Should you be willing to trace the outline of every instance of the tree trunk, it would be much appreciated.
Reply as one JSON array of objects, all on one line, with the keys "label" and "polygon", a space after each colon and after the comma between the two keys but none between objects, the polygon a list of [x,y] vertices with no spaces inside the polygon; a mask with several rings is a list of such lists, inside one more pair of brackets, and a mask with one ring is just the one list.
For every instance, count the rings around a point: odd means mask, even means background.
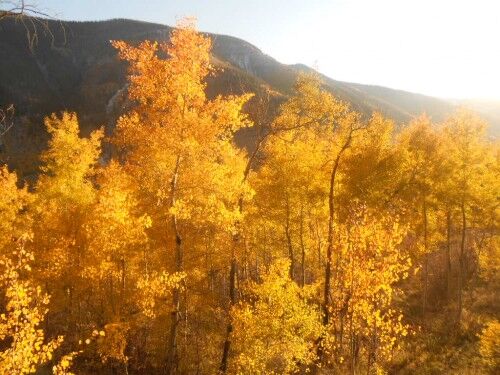
[{"label": "tree trunk", "polygon": [[428,286],[429,272],[428,235],[428,226],[427,211],[427,207],[426,198],[424,198],[423,207],[423,213],[424,235],[424,260],[423,279],[423,283],[422,310],[423,326],[425,327],[427,322],[426,321],[426,317],[428,297]]},{"label": "tree trunk", "polygon": [[[168,346],[167,360],[166,373],[170,375],[176,373],[178,365],[177,348],[177,333],[180,320],[180,286],[173,289],[172,298],[172,303],[171,322]],[[171,217],[171,224],[175,239],[175,267],[176,272],[183,272],[183,259],[182,238],[179,231],[177,217],[174,213]],[[171,183],[171,208],[175,205],[176,201],[177,185],[181,158],[178,155]]]},{"label": "tree trunk", "polygon": [[303,206],[301,206],[300,223],[300,236],[301,256],[301,280],[300,284],[303,288],[304,287],[305,283],[305,248],[303,230]]},{"label": "tree trunk", "polygon": [[289,276],[292,281],[294,280],[295,266],[295,259],[292,240],[290,230],[290,210],[289,199],[287,195],[286,200],[286,211],[285,234],[287,243],[289,260],[290,260]]},{"label": "tree trunk", "polygon": [[[333,250],[334,224],[335,206],[334,207],[335,193],[335,189],[334,188],[336,175],[341,155],[339,154],[336,159],[332,170],[330,178],[329,201],[329,219],[328,226],[327,249],[326,257],[325,274],[322,309],[323,315],[322,323],[324,327],[328,327],[330,320],[330,314],[329,307],[330,303],[331,281],[331,273]],[[317,345],[317,351],[318,363],[323,363],[323,341],[324,337],[319,337]],[[316,365],[312,373],[317,373],[318,369]]]},{"label": "tree trunk", "polygon": [[[235,232],[232,237],[233,243],[231,254],[231,260],[229,278],[229,289],[230,301],[229,312],[236,302],[236,289],[237,267],[237,263],[236,252],[241,240],[241,233],[240,224],[238,221],[236,224]],[[226,329],[226,335],[223,347],[222,359],[219,368],[219,372],[223,374],[227,373],[227,368],[231,344],[231,336],[233,329],[231,317],[229,315],[229,320]],[[243,198],[241,195],[238,202],[238,207],[240,214],[243,212]],[[249,170],[247,166],[247,171],[245,174],[245,180]]]},{"label": "tree trunk", "polygon": [[318,219],[316,218],[315,228],[315,232],[317,240],[317,267],[319,271],[322,267],[322,261],[321,252],[322,244],[320,232],[319,227]]},{"label": "tree trunk", "polygon": [[[234,245],[233,243],[232,257],[230,269],[230,275],[229,279],[230,283],[229,288],[230,302],[230,306],[234,306],[236,302],[236,285],[237,264],[235,254],[235,246],[240,240],[236,238],[233,238]],[[231,342],[231,334],[233,330],[233,326],[230,318],[226,328],[226,336],[223,348],[223,353],[221,363],[219,369],[221,373],[226,373],[229,354]]]},{"label": "tree trunk", "polygon": [[451,213],[449,209],[447,212],[447,232],[446,255],[446,260],[447,264],[446,269],[446,294],[448,302],[450,300],[451,288],[451,261],[452,263],[451,256]]},{"label": "tree trunk", "polygon": [[[330,316],[329,305],[330,305],[332,261],[333,253],[335,206],[335,184],[337,172],[342,154],[350,145],[354,129],[351,129],[346,141],[341,148],[336,157],[331,171],[328,202],[329,212],[327,247],[323,299],[322,309],[323,315],[322,323],[325,328],[330,324]],[[313,368],[311,373],[315,374],[319,371],[319,366],[317,366],[323,362],[323,345],[324,335],[317,339],[317,355],[318,359]]]},{"label": "tree trunk", "polygon": [[329,218],[328,227],[327,248],[325,274],[325,280],[323,300],[323,325],[325,326],[329,325],[330,315],[328,307],[330,303],[331,275],[331,270],[333,251],[334,223],[335,209],[334,204],[335,196],[335,192],[334,188],[336,175],[340,158],[340,154],[336,160],[333,168],[332,169],[330,180],[329,199]]},{"label": "tree trunk", "polygon": [[466,230],[466,219],[465,204],[462,200],[461,209],[462,219],[461,238],[461,242],[459,259],[458,286],[458,301],[457,322],[458,326],[460,324],[461,320],[463,305],[463,300],[462,302],[463,294],[464,274],[465,252]]},{"label": "tree trunk", "polygon": [[[240,222],[235,222],[235,232],[232,237],[233,241],[229,278],[229,286],[230,302],[229,311],[236,302],[236,291],[237,265],[236,251],[239,245],[241,238],[241,233]],[[221,362],[219,369],[220,373],[225,374],[227,371],[227,367],[231,344],[231,335],[233,328],[231,318],[230,316],[226,329],[226,335],[223,347],[223,352]],[[256,158],[261,146],[263,145],[267,138],[267,134],[259,139],[255,149],[247,162],[243,176],[242,185],[246,182],[252,166],[253,162]],[[243,213],[243,197],[241,194],[238,200],[238,208],[240,215]],[[256,267],[258,271],[258,266],[256,266]]]},{"label": "tree trunk", "polygon": [[356,375],[357,355],[358,354],[357,347],[357,340],[356,336],[353,332],[353,318],[351,313],[350,318],[350,329],[349,327],[350,335],[350,375]]},{"label": "tree trunk", "polygon": [[118,311],[118,313],[120,317],[122,316],[123,308],[125,297],[125,290],[126,270],[126,263],[123,254],[120,260],[120,266],[121,270],[120,271],[121,275],[120,296],[120,301]]}]

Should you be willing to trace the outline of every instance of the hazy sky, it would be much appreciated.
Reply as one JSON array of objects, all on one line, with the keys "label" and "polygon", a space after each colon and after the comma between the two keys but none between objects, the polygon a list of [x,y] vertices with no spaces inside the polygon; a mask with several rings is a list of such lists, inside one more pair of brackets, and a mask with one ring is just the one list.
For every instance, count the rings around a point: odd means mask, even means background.
[{"label": "hazy sky", "polygon": [[197,16],[200,30],[237,36],[254,44],[266,53],[284,63],[304,63],[335,79],[370,84],[380,85],[448,98],[479,98],[500,99],[500,0],[266,0],[37,0],[41,7],[63,19],[80,20],[96,20],[114,18],[128,18],[173,25],[177,18],[188,15]]}]

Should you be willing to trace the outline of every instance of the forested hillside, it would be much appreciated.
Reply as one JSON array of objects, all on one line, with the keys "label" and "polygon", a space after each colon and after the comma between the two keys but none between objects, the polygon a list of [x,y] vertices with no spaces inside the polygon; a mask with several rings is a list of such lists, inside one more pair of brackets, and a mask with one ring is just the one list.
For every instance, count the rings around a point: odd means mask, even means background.
[{"label": "forested hillside", "polygon": [[[11,166],[27,176],[36,174],[38,156],[46,146],[48,135],[42,125],[43,117],[51,113],[65,110],[78,112],[83,132],[87,135],[93,130],[105,125],[107,135],[111,133],[118,116],[124,113],[126,102],[126,66],[119,61],[109,41],[119,39],[134,43],[145,40],[167,41],[171,30],[168,26],[128,20],[116,20],[97,22],[69,22],[47,21],[47,28],[40,28],[39,33],[33,34],[32,25],[7,18],[0,25],[0,108],[14,105],[16,126],[0,140],[0,150]],[[245,41],[224,35],[207,34],[213,41],[211,56],[212,64],[218,68],[218,73],[208,78],[207,94],[211,97],[217,94],[239,94],[252,91],[257,96],[245,109],[254,121],[259,122],[263,114],[257,110],[258,103],[266,102],[270,113],[274,112],[280,102],[291,94],[298,75],[302,72],[311,73],[313,69],[300,65],[289,66],[280,63]],[[377,111],[396,121],[398,128],[404,125],[424,112],[435,121],[442,121],[456,109],[455,105],[442,100],[421,95],[379,87],[336,81],[327,77],[322,77],[324,88],[349,104],[366,117]],[[486,115],[491,124],[491,134],[498,135],[500,112],[475,108]],[[238,135],[239,144],[252,148],[257,137],[253,131],[249,130]],[[37,37],[34,44],[27,43],[27,30]]]},{"label": "forested hillside", "polygon": [[[241,42],[228,37],[212,37],[198,32],[189,18],[157,39],[157,24],[144,35],[145,24],[128,22],[125,34],[122,21],[93,24],[94,34],[85,34],[89,24],[71,24],[71,30],[84,45],[57,49],[60,60],[42,59],[25,50],[22,59],[15,58],[20,49],[1,50],[14,61],[24,61],[7,74],[2,61],[2,92],[15,99],[17,122],[5,135],[6,165],[0,168],[0,373],[7,374],[423,374],[497,374],[500,369],[498,199],[499,185],[498,144],[487,135],[487,123],[475,114],[462,109],[441,118],[418,115],[402,127],[382,109],[374,112],[370,100],[350,102],[351,89],[365,96],[370,88],[338,83],[338,97],[333,82],[314,73],[290,67],[281,76],[269,65],[252,65],[250,58],[237,64]],[[21,129],[34,136],[43,125],[47,135],[28,158],[23,158]],[[104,26],[110,47],[95,37]],[[47,109],[58,111],[34,123]],[[40,82],[31,81],[41,71]],[[4,125],[11,120],[7,109]],[[14,150],[14,139],[22,149]]]}]

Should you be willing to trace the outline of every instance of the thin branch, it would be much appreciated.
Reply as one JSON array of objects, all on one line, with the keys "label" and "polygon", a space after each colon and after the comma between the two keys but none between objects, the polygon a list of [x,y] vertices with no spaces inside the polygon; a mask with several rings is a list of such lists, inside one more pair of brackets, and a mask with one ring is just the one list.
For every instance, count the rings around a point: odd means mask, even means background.
[{"label": "thin branch", "polygon": [[13,126],[14,122],[13,120],[15,111],[13,105],[11,105],[5,109],[6,110],[0,108],[0,138],[4,136]]},{"label": "thin branch", "polygon": [[[37,4],[28,3],[24,0],[18,0],[14,1],[10,0],[0,0],[0,23],[4,20],[11,19],[22,24],[26,32],[30,50],[32,52],[39,40],[38,29],[42,30],[44,34],[49,36],[51,40],[51,45],[53,48],[55,37],[49,26],[49,21],[55,18],[47,12],[40,9]],[[62,27],[65,41],[66,39],[66,35],[64,27]]]}]

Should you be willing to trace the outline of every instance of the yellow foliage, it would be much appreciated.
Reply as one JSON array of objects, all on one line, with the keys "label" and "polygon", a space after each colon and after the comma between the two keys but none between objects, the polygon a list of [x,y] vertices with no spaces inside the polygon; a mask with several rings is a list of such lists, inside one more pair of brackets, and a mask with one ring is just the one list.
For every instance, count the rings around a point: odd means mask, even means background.
[{"label": "yellow foliage", "polygon": [[21,189],[17,187],[18,181],[16,174],[9,172],[6,166],[0,167],[0,251],[2,251],[4,246],[12,244],[12,240],[18,238],[23,232],[25,228],[29,228],[30,221],[27,216],[22,214],[22,211],[26,209],[32,198],[28,192],[26,187]]},{"label": "yellow foliage", "polygon": [[296,373],[302,366],[310,364],[315,360],[314,343],[321,333],[320,314],[318,309],[307,302],[311,295],[289,278],[289,271],[290,263],[286,261],[276,261],[262,277],[262,283],[252,283],[246,288],[249,295],[249,302],[240,303],[234,307],[232,313],[234,328],[233,338],[236,354],[232,370],[235,374],[289,374]]},{"label": "yellow foliage", "polygon": [[[158,206],[160,217],[166,212],[180,220],[188,220],[203,225],[210,223],[223,226],[228,231],[232,231],[232,224],[238,214],[235,206],[239,196],[248,190],[242,184],[245,165],[245,152],[233,145],[233,134],[241,128],[253,125],[241,109],[252,95],[231,96],[218,96],[212,100],[207,99],[205,92],[207,76],[213,72],[210,62],[211,39],[195,31],[193,21],[183,22],[172,32],[169,43],[154,43],[146,41],[135,47],[121,41],[112,42],[121,58],[129,63],[129,97],[138,103],[136,107],[118,120],[115,143],[124,150],[127,156],[126,168],[139,183],[150,208]],[[164,59],[159,56],[162,51],[169,57]]]},{"label": "yellow foliage", "polygon": [[354,337],[361,350],[374,357],[374,365],[382,369],[385,362],[389,361],[405,336],[409,335],[409,327],[402,322],[403,314],[392,306],[392,301],[398,290],[394,285],[405,277],[411,265],[410,259],[400,252],[399,246],[406,233],[406,228],[399,225],[397,221],[391,218],[377,219],[361,211],[349,222],[338,228],[338,266],[335,270],[337,277],[331,307],[334,319],[333,325],[341,324],[345,327],[343,333],[346,337],[336,334],[329,338],[330,350],[336,356],[350,357],[352,352],[341,353],[340,340],[347,340]]},{"label": "yellow foliage", "polygon": [[494,320],[487,324],[481,333],[479,339],[479,350],[482,358],[486,366],[492,371],[498,371],[500,368],[500,321]]},{"label": "yellow foliage", "polygon": [[156,310],[164,311],[165,306],[160,305],[159,307],[157,300],[163,300],[172,293],[173,289],[181,289],[185,278],[186,278],[186,274],[182,272],[178,272],[171,275],[165,272],[161,273],[154,272],[150,275],[145,277],[139,278],[137,285],[139,292],[137,304],[141,307],[142,312],[149,318],[153,318],[158,314]]},{"label": "yellow foliage", "polygon": [[97,182],[100,188],[96,194],[96,201],[92,206],[83,226],[88,240],[85,266],[81,276],[95,281],[102,280],[109,276],[115,278],[118,285],[126,264],[129,274],[139,272],[138,267],[143,255],[143,250],[147,245],[147,236],[145,232],[151,225],[151,218],[146,214],[141,214],[138,205],[132,180],[117,162],[112,161],[107,167],[99,171]]},{"label": "yellow foliage", "polygon": [[25,250],[22,241],[20,245],[13,253],[14,260],[4,257],[0,260],[0,264],[3,269],[0,275],[0,282],[5,290],[5,296],[7,300],[6,312],[0,315],[0,340],[10,342],[9,346],[0,353],[0,373],[16,375],[35,373],[39,367],[52,359],[54,351],[60,346],[63,340],[61,336],[47,341],[44,332],[40,327],[48,310],[46,306],[49,302],[49,296],[44,294],[39,286],[34,286],[30,280],[23,279],[21,273],[31,271],[30,263],[34,260],[33,254]]},{"label": "yellow foliage", "polygon": [[122,363],[126,363],[128,359],[124,353],[126,348],[127,340],[127,334],[130,328],[128,323],[110,323],[105,326],[105,331],[101,331],[98,333],[100,337],[98,341],[98,350],[103,362],[114,360]]},{"label": "yellow foliage", "polygon": [[63,198],[75,202],[90,202],[93,196],[93,186],[89,179],[92,175],[93,169],[97,162],[100,154],[100,146],[103,135],[102,129],[93,132],[89,139],[79,137],[79,127],[76,113],[63,112],[59,118],[54,114],[45,118],[45,125],[51,137],[49,141],[49,149],[43,153],[42,158],[44,165],[41,170],[44,172],[37,188],[43,191],[45,195],[55,198]]}]

